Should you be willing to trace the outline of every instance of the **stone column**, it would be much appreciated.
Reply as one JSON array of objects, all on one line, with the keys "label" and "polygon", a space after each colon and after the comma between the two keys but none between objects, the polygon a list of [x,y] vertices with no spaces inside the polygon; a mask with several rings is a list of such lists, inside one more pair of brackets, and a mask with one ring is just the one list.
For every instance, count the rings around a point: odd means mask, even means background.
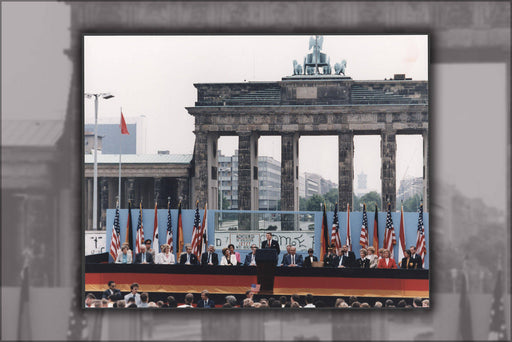
[{"label": "stone column", "polygon": [[[239,138],[238,161],[238,198],[239,210],[258,210],[259,206],[258,175],[257,152],[258,142],[258,136],[251,132],[239,132]],[[257,215],[247,214],[239,214],[239,230],[249,230],[256,226],[257,220]]]},{"label": "stone column", "polygon": [[131,201],[131,203],[132,207],[136,206],[134,202],[135,200],[135,189],[134,185],[135,181],[135,178],[128,178],[127,181],[127,196],[129,201]]},{"label": "stone column", "polygon": [[339,147],[339,211],[347,211],[347,204],[349,204],[352,209],[353,199],[354,158],[354,145],[353,141],[354,135],[352,131],[345,131],[340,133],[338,137]]},{"label": "stone column", "polygon": [[178,178],[177,181],[177,185],[175,202],[171,202],[171,207],[173,208],[177,208],[180,199],[181,197],[182,203],[182,209],[190,208],[191,207],[189,201],[190,196],[189,195],[189,182],[188,178]]},{"label": "stone column", "polygon": [[258,179],[258,167],[257,158],[258,154],[257,147],[259,138],[256,134],[249,132],[240,132],[239,137],[238,166],[238,201],[240,210],[259,210]]},{"label": "stone column", "polygon": [[190,201],[195,203],[196,199],[201,203],[205,203],[208,199],[208,181],[209,177],[208,166],[208,135],[204,133],[196,132],[194,152],[194,164],[193,187],[193,192]]},{"label": "stone column", "polygon": [[93,182],[92,178],[88,178],[86,183],[87,203],[86,209],[87,215],[87,229],[91,230],[92,228],[93,205]]},{"label": "stone column", "polygon": [[155,177],[153,180],[154,196],[154,200],[157,202],[158,208],[164,208],[164,200],[162,196],[162,178],[160,177]]},{"label": "stone column", "polygon": [[[218,204],[218,158],[217,153],[218,148],[217,144],[218,140],[218,136],[214,134],[208,134],[207,139],[207,156],[208,178],[208,193],[207,198],[208,204],[208,208],[215,209],[219,209]],[[199,200],[199,206],[204,208],[205,201]]]},{"label": "stone column", "polygon": [[383,210],[387,210],[387,205],[388,199],[391,204],[391,210],[394,211],[396,207],[396,131],[389,129],[385,129],[381,134],[381,184],[382,194],[381,192]]},{"label": "stone column", "polygon": [[106,210],[108,207],[109,188],[108,183],[108,178],[103,177],[101,178],[100,179],[100,201],[101,205],[100,212],[100,223],[99,228],[101,229],[105,229],[106,225]]},{"label": "stone column", "polygon": [[428,146],[429,142],[428,135],[428,131],[424,131],[422,135],[423,139],[423,208],[424,212],[428,212],[429,194],[430,196],[429,187],[429,150]]},{"label": "stone column", "polygon": [[[293,134],[283,134],[281,137],[281,211],[299,211],[299,185],[298,172],[299,164],[298,157],[299,151],[298,147],[299,141],[299,135],[295,133]],[[289,215],[284,214],[282,215],[281,230],[294,230],[294,215]]]}]

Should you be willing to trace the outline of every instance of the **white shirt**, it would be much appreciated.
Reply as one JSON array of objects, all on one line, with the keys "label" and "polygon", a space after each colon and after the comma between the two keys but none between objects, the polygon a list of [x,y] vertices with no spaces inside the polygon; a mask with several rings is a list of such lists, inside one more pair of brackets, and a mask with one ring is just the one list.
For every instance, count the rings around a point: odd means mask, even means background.
[{"label": "white shirt", "polygon": [[[136,293],[135,296],[135,303],[138,307],[141,303],[140,294],[138,293]],[[126,303],[127,304],[128,304],[128,300],[134,295],[130,292],[129,294],[125,295],[124,299]]]},{"label": "white shirt", "polygon": [[315,308],[317,307],[313,304],[309,303],[310,304],[307,304],[303,307],[306,308]]},{"label": "white shirt", "polygon": [[[232,265],[235,266],[237,265],[237,260],[235,255],[230,255],[230,260]],[[222,258],[220,264],[221,265],[229,265],[225,256],[222,256]]]},{"label": "white shirt", "polygon": [[255,254],[251,253],[251,261],[250,265],[256,265],[255,258]]},{"label": "white shirt", "polygon": [[177,306],[177,308],[193,308],[193,306],[188,304],[185,304]]},{"label": "white shirt", "polygon": [[155,264],[175,264],[175,258],[173,254],[169,252],[168,254],[162,253],[158,253],[156,256]]}]

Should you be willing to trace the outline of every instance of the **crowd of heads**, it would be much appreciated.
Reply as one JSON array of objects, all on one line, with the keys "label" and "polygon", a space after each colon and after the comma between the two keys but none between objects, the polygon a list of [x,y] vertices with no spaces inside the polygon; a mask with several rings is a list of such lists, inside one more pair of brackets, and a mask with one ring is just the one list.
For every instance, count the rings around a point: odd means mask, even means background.
[{"label": "crowd of heads", "polygon": [[[307,294],[303,296],[296,294],[289,296],[272,296],[266,297],[255,294],[252,290],[246,290],[244,298],[239,299],[234,295],[225,295],[223,303],[218,303],[213,307],[220,308],[325,308],[331,307],[338,308],[429,308],[429,298],[403,298],[393,299],[389,298],[382,301],[378,300],[370,304],[367,299],[354,296],[346,298],[339,297],[335,300],[334,305],[327,305],[321,297],[316,297],[311,294]],[[123,296],[119,290],[107,296],[107,290],[115,290],[116,285],[114,281],[109,281],[108,288],[103,294],[102,298],[97,298],[92,292],[85,295],[85,308],[196,308],[200,307],[199,301],[210,301],[211,294],[207,289],[203,290],[200,294],[188,293],[183,297],[183,303],[179,303],[173,295],[168,295],[164,300],[152,301],[148,292],[139,293],[140,284],[136,283],[131,284],[129,293]]]}]

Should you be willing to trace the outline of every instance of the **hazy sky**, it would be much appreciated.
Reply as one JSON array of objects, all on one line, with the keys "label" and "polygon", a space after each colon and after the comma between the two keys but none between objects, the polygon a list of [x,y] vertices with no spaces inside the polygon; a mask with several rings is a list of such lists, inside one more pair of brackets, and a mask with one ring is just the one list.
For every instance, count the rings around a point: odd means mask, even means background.
[{"label": "hazy sky", "polygon": [[[194,119],[187,112],[185,107],[194,105],[198,95],[193,83],[261,81],[278,81],[292,74],[292,65],[294,58],[301,63],[308,52],[309,36],[186,36],[89,36],[85,38],[85,83],[84,88],[86,92],[111,92],[116,98],[100,102],[99,118],[118,117],[121,106],[126,117],[145,115],[147,128],[146,153],[155,153],[159,150],[168,150],[172,153],[192,153],[194,142]],[[416,80],[428,80],[427,36],[388,36],[324,36],[323,51],[329,56],[332,66],[343,59],[347,61],[346,75],[356,80],[381,80],[392,77],[395,73],[403,73]],[[302,136],[299,145],[300,172],[315,172],[336,182],[338,177],[338,146],[336,137],[318,137]],[[380,137],[370,137],[355,138],[355,180],[361,171],[368,174],[368,188],[380,190]],[[422,152],[421,137],[404,137],[410,140],[398,146],[397,176],[422,176]],[[280,137],[262,137],[260,141],[259,155],[270,155],[280,161]],[[224,155],[231,155],[238,145],[236,138],[225,137],[220,139],[219,145]],[[94,113],[93,100],[85,102],[85,121],[92,122]]]}]

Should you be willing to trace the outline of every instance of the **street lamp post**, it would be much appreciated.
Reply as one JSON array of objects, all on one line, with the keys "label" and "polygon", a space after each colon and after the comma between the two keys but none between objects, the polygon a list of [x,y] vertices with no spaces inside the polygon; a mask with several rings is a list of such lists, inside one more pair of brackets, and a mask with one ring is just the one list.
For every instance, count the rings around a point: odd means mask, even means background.
[{"label": "street lamp post", "polygon": [[109,93],[84,93],[85,97],[90,98],[95,97],[95,113],[94,136],[94,150],[93,183],[93,225],[92,229],[97,231],[97,147],[98,149],[97,142],[97,129],[98,107],[98,97],[105,99],[109,99],[115,97]]}]

